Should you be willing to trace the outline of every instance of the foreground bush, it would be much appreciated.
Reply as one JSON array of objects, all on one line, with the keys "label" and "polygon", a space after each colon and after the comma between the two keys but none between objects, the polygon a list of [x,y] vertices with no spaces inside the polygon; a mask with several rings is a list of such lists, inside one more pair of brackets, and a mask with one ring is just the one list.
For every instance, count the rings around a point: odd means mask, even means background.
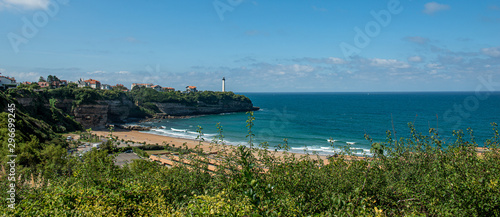
[{"label": "foreground bush", "polygon": [[[315,156],[296,157],[285,151],[284,157],[279,157],[268,151],[252,147],[252,121],[251,117],[248,122],[250,147],[241,146],[218,155],[225,160],[220,166],[221,170],[214,173],[186,166],[167,168],[155,163],[139,160],[121,168],[114,165],[113,156],[97,150],[88,153],[80,160],[67,157],[70,162],[60,174],[65,174],[49,180],[35,175],[33,180],[22,178],[26,182],[18,182],[16,210],[9,209],[5,200],[0,201],[0,212],[6,215],[29,216],[59,216],[63,215],[102,216],[303,216],[311,215],[328,216],[500,216],[500,165],[499,136],[497,128],[493,124],[494,136],[484,144],[489,149],[480,155],[476,153],[477,144],[472,140],[466,141],[462,132],[455,132],[455,141],[448,144],[439,139],[439,135],[431,129],[428,135],[416,133],[410,125],[411,138],[393,140],[389,132],[386,143],[373,143],[374,156],[369,158],[356,158],[347,155],[331,158],[326,163]],[[3,174],[0,185],[0,191],[6,192],[8,182]]]}]

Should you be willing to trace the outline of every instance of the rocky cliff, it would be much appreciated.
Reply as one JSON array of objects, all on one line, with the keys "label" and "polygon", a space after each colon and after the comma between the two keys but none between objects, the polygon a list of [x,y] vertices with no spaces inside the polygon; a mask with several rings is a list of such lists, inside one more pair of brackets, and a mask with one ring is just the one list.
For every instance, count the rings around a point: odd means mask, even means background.
[{"label": "rocky cliff", "polygon": [[[100,100],[95,103],[97,104],[89,104],[75,105],[73,99],[59,99],[55,105],[57,109],[61,109],[65,113],[71,116],[85,128],[102,129],[109,123],[123,123],[132,118],[142,118],[146,115],[138,112],[139,108],[133,104],[133,102],[124,97],[119,100]],[[33,113],[38,113],[40,105],[48,109],[50,106],[48,102],[40,102],[40,99],[34,98],[17,98],[17,102]]]},{"label": "rocky cliff", "polygon": [[[100,100],[93,104],[87,104],[75,105],[74,100],[70,99],[62,99],[58,100],[55,106],[59,109],[72,116],[85,128],[100,129],[105,128],[106,124],[113,123],[125,123],[131,119],[135,120],[145,118],[147,115],[136,105],[128,98],[124,97],[118,100]],[[228,101],[215,104],[206,104],[200,101],[195,105],[186,105],[179,103],[154,103],[161,112],[154,116],[162,118],[170,116],[185,116],[209,114],[213,114],[259,110],[250,102]],[[46,108],[50,107],[49,102],[42,102],[33,98],[18,98],[17,101],[29,110],[36,113],[38,105]]]},{"label": "rocky cliff", "polygon": [[100,129],[106,127],[104,126],[108,123],[109,107],[111,107],[107,104],[98,104],[94,105],[82,105],[76,106],[73,112],[76,121],[82,124],[83,127],[87,129],[87,128]]}]

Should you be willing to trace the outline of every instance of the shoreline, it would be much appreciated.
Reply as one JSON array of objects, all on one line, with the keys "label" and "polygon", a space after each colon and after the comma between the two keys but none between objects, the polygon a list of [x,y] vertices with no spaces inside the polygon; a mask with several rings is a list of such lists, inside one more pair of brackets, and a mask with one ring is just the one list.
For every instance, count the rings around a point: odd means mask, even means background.
[{"label": "shoreline", "polygon": [[[113,136],[117,136],[119,140],[123,139],[125,141],[132,141],[136,143],[141,143],[145,142],[148,144],[164,146],[164,142],[172,146],[177,147],[183,147],[184,143],[188,148],[193,149],[198,146],[200,148],[205,152],[214,152],[218,146],[211,144],[211,142],[205,141],[201,142],[193,139],[179,138],[148,133],[140,131],[132,130],[125,130],[121,129],[113,132]],[[275,156],[280,158],[286,155],[290,156],[291,155],[298,159],[308,156],[312,159],[318,157],[322,160],[324,164],[329,164],[329,158],[334,156],[332,155],[325,155],[315,154],[309,153],[309,154],[293,152],[289,151],[285,152],[280,150],[277,151],[269,150],[270,153]],[[111,133],[108,131],[97,130],[90,133],[106,137]],[[370,158],[371,157],[358,156],[354,156],[344,155],[345,159],[349,160],[358,159],[358,160]],[[479,156],[483,154],[487,149],[482,147],[477,147],[476,151]],[[235,147],[234,145],[226,144],[226,146]],[[73,133],[72,136],[76,136]]]},{"label": "shoreline", "polygon": [[[120,130],[122,129],[112,132],[113,136],[117,136],[120,141],[122,139],[126,141],[130,140],[139,143],[146,142],[146,144],[157,144],[163,146],[164,142],[176,147],[182,147],[184,143],[189,148],[194,148],[197,146],[205,152],[211,152],[215,151],[216,146],[207,141],[202,142],[195,140],[191,139],[179,138],[166,136],[147,133],[139,131],[131,130]],[[287,154],[293,154],[298,159],[305,156],[316,157],[315,155],[311,153],[309,154],[299,153],[288,151]],[[107,136],[111,133],[108,131],[102,131],[96,130],[91,133],[101,136]],[[283,151],[277,151],[269,150],[272,154],[281,157],[286,155]],[[318,157],[323,160],[325,164],[328,163],[328,158],[332,155],[321,155],[317,154]],[[364,157],[359,156],[354,158],[364,159]],[[345,156],[349,159],[353,157],[350,156]],[[229,146],[236,147],[236,146],[225,144]]]}]

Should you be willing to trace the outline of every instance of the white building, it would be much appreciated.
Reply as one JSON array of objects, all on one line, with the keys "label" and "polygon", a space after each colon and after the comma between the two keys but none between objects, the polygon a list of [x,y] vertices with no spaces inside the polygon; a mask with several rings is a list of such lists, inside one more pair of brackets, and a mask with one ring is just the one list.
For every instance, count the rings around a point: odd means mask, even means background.
[{"label": "white building", "polygon": [[12,77],[0,76],[0,89],[6,89],[8,88],[17,87],[17,84],[15,78]]},{"label": "white building", "polygon": [[132,83],[131,88],[131,90],[136,86],[142,87],[143,86],[147,88],[150,88],[154,85],[151,83]]},{"label": "white building", "polygon": [[85,87],[90,87],[94,89],[101,89],[101,83],[99,81],[92,79],[87,80],[79,79],[81,80],[77,81],[78,87],[82,88]]},{"label": "white building", "polygon": [[106,84],[102,84],[101,87],[101,89],[106,90],[112,90],[112,87],[110,85]]},{"label": "white building", "polygon": [[162,89],[163,88],[159,85],[152,85],[151,88],[157,91],[161,91]]}]

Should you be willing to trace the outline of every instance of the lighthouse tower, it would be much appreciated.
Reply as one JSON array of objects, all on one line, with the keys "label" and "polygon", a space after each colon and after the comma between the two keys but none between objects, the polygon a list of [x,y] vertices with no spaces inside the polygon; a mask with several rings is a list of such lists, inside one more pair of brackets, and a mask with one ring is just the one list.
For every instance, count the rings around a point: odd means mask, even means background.
[{"label": "lighthouse tower", "polygon": [[223,77],[222,82],[222,92],[225,92],[225,77]]}]

